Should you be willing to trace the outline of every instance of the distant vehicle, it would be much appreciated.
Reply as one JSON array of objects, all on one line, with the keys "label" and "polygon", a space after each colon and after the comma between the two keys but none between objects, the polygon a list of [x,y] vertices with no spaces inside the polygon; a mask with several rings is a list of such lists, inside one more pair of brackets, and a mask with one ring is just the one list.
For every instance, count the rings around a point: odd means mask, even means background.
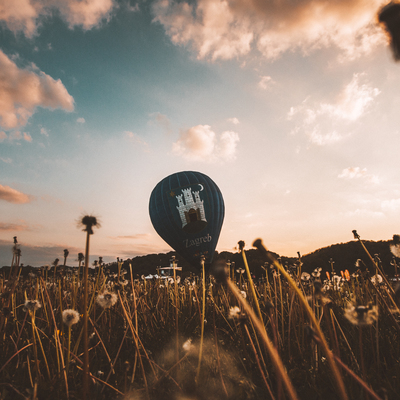
[{"label": "distant vehicle", "polygon": [[170,266],[166,267],[159,267],[158,266],[157,271],[159,278],[164,279],[168,278],[169,277],[173,277],[174,275],[174,269],[175,267],[176,275],[179,276],[178,272],[181,273],[182,269],[182,267],[174,266],[176,267]]}]

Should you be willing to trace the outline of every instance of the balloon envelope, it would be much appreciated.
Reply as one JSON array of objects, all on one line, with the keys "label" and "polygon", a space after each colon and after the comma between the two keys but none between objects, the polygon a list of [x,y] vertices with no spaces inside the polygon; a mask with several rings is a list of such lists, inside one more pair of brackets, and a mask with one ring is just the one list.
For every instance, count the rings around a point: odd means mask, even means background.
[{"label": "balloon envelope", "polygon": [[211,263],[218,240],[224,217],[224,204],[221,192],[215,183],[206,175],[199,172],[185,171],[172,174],[159,182],[153,190],[150,197],[149,208],[150,217],[153,225],[158,234],[179,254],[194,266],[199,268],[201,256],[205,256],[205,263]]}]

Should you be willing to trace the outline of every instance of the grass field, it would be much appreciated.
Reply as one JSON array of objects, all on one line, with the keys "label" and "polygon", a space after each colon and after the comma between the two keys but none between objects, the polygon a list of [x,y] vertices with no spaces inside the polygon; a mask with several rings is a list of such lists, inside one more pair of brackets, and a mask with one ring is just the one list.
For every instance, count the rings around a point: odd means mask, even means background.
[{"label": "grass field", "polygon": [[374,263],[351,276],[337,266],[337,273],[318,269],[312,274],[302,273],[300,260],[286,270],[274,260],[270,260],[264,277],[253,282],[246,269],[235,271],[220,260],[215,276],[193,276],[182,279],[135,279],[135,271],[120,269],[112,274],[104,264],[90,271],[87,283],[88,389],[84,390],[84,293],[85,281],[83,268],[42,268],[28,274],[15,262],[11,271],[3,271],[0,277],[1,306],[0,325],[0,399],[212,399],[398,399],[400,391],[399,291]]}]

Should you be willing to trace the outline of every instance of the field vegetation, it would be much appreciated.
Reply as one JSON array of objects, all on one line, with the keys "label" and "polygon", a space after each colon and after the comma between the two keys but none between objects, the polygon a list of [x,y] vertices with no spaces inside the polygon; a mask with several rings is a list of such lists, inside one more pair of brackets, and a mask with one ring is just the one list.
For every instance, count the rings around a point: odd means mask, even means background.
[{"label": "field vegetation", "polygon": [[[336,264],[323,269],[317,268],[310,273],[303,272],[301,258],[284,266],[258,241],[254,242],[263,260],[263,275],[254,280],[248,266],[244,243],[239,241],[239,253],[244,263],[239,267],[220,256],[210,273],[171,277],[146,279],[136,276],[137,268],[119,261],[114,271],[100,261],[94,269],[72,268],[61,265],[37,268],[27,273],[20,265],[16,243],[11,270],[2,270],[0,277],[1,308],[0,321],[0,399],[241,399],[397,399],[400,392],[399,289],[376,258],[371,255],[357,234],[358,244],[367,256],[368,262],[359,262],[352,274]],[[393,252],[398,251],[398,242],[393,240]],[[87,325],[87,349],[85,345],[85,318]]]}]

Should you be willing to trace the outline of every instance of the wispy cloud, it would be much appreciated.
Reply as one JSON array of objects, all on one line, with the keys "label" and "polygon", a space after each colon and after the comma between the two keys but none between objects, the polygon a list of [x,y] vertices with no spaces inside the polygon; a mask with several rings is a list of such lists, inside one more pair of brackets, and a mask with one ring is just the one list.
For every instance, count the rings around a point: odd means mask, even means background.
[{"label": "wispy cloud", "polygon": [[145,239],[147,240],[151,238],[151,235],[149,234],[135,234],[133,235],[129,235],[110,237],[110,238],[114,240],[138,240]]},{"label": "wispy cloud", "polygon": [[228,121],[229,122],[234,124],[235,125],[239,124],[240,122],[238,118],[234,117],[233,118],[229,118]]},{"label": "wispy cloud", "polygon": [[349,84],[346,85],[337,97],[335,102],[331,103],[312,101],[308,98],[304,100],[302,104],[291,108],[288,114],[288,120],[299,119],[301,125],[297,125],[293,132],[304,131],[307,135],[311,143],[318,145],[325,145],[334,143],[340,141],[347,134],[339,134],[338,131],[341,130],[345,132],[349,132],[349,124],[354,123],[365,115],[376,97],[380,91],[366,83],[366,75],[358,73],[353,75],[353,77]]},{"label": "wispy cloud", "polygon": [[40,130],[41,135],[43,135],[47,137],[49,136],[49,135],[48,131],[44,128],[42,127]]},{"label": "wispy cloud", "polygon": [[[4,129],[11,129],[24,126],[35,111],[36,107],[41,107],[53,109],[60,108],[70,112],[74,109],[74,100],[60,80],[55,80],[48,75],[38,69],[33,65],[27,68],[21,69],[5,54],[0,49],[0,126]],[[29,137],[24,139],[29,141]]]},{"label": "wispy cloud", "polygon": [[79,118],[75,121],[78,123],[84,124],[86,122],[84,118],[82,117]]},{"label": "wispy cloud", "polygon": [[31,201],[32,197],[8,186],[4,186],[0,184],[0,200],[3,200],[11,203],[20,204],[28,203]]},{"label": "wispy cloud", "polygon": [[0,222],[0,231],[14,232],[19,231],[24,231],[29,230],[28,225],[25,223],[15,224],[17,223],[4,223]]},{"label": "wispy cloud", "polygon": [[229,161],[235,159],[237,146],[239,139],[238,133],[231,131],[226,131],[219,135],[212,131],[210,125],[198,125],[184,131],[181,131],[179,139],[173,145],[173,152],[176,154],[188,159],[203,161],[214,161],[218,160],[225,161]]},{"label": "wispy cloud", "polygon": [[137,144],[147,147],[148,145],[140,136],[132,132],[128,131],[124,131],[124,134],[127,139],[131,142]]},{"label": "wispy cloud", "polygon": [[271,76],[262,76],[258,84],[259,87],[264,90],[270,89],[274,82]]},{"label": "wispy cloud", "polygon": [[400,209],[400,198],[396,198],[394,199],[386,200],[382,201],[381,206],[384,211],[392,212],[397,211]]},{"label": "wispy cloud", "polygon": [[378,184],[380,181],[379,177],[376,175],[370,174],[367,172],[367,168],[353,167],[350,167],[343,169],[341,173],[338,176],[338,178],[348,180],[358,179],[362,179],[366,181],[374,184]]},{"label": "wispy cloud", "polygon": [[159,113],[161,112],[157,112],[155,113],[151,113],[149,117],[154,118],[155,123],[165,130],[166,133],[169,134],[172,132],[171,123],[169,119],[166,115]]},{"label": "wispy cloud", "polygon": [[334,45],[342,51],[342,60],[356,58],[363,54],[368,54],[380,43],[385,41],[383,31],[375,22],[375,16],[382,2],[381,0],[340,0],[336,1],[318,0],[299,0],[295,2],[288,0],[276,1],[254,0],[238,0],[231,2],[224,0],[200,0],[196,2],[171,0],[158,0],[153,4],[154,20],[162,24],[174,44],[191,46],[199,58],[220,59],[229,59],[245,55],[255,48],[269,59],[276,59],[284,52],[298,48],[305,52]]},{"label": "wispy cloud", "polygon": [[88,30],[99,25],[105,19],[110,19],[112,11],[116,4],[115,0],[65,0],[61,1],[57,0],[3,0],[3,5],[0,9],[0,18],[11,31],[15,32],[23,32],[27,37],[31,37],[36,34],[41,16],[49,16],[55,13],[67,22],[70,28],[77,26],[81,26],[84,30]]},{"label": "wispy cloud", "polygon": [[15,142],[19,142],[22,140],[29,142],[33,141],[32,137],[29,133],[25,132],[22,132],[18,130],[11,130],[9,134],[8,135],[4,132],[0,132],[0,142],[6,141],[10,143]]}]

